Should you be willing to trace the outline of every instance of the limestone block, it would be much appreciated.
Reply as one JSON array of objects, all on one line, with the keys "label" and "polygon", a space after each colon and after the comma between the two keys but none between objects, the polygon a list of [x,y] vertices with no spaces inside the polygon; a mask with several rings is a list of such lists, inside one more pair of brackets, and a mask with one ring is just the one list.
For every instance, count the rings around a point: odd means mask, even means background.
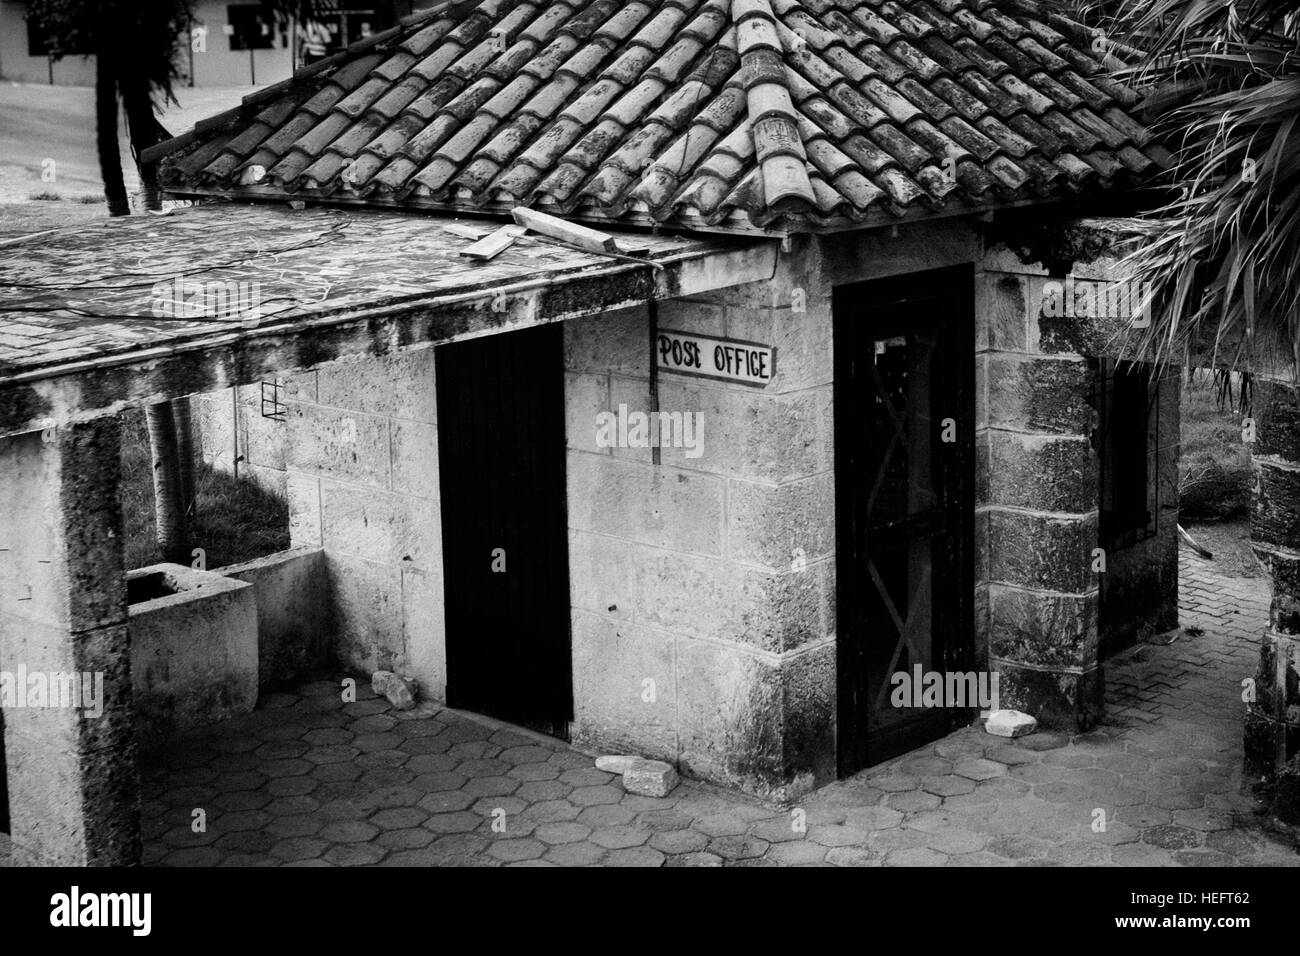
[{"label": "limestone block", "polygon": [[444,584],[441,560],[427,569],[403,567],[401,571],[403,633],[407,654],[407,673],[418,682],[422,699],[443,702],[446,698],[446,650]]},{"label": "limestone block", "polygon": [[270,683],[288,681],[317,671],[328,664],[331,649],[328,645],[328,624],[329,602],[323,552],[317,550],[295,549],[220,568],[217,573],[252,584],[257,608],[259,682],[264,686]]},{"label": "limestone block", "polygon": [[429,500],[440,498],[439,446],[436,425],[418,422],[395,420],[391,422],[391,486],[393,491]]},{"label": "limestone block", "polygon": [[1260,458],[1254,456],[1253,465],[1256,483],[1251,512],[1251,536],[1253,542],[1292,548],[1300,537],[1300,467]]},{"label": "limestone block", "polygon": [[1087,438],[1070,436],[1044,437],[993,429],[989,433],[990,448],[989,475],[991,501],[997,504],[1046,511],[1085,513],[1096,509],[1098,494],[1098,460]]},{"label": "limestone block", "polygon": [[1014,738],[1031,734],[1037,729],[1037,721],[1031,716],[1015,710],[1002,709],[993,712],[986,721],[984,730],[988,733],[995,736]]},{"label": "limestone block", "polygon": [[789,567],[793,556],[801,554],[809,561],[834,552],[834,481],[831,472],[807,479],[774,486],[730,479],[727,485],[727,553],[731,558],[776,569]]},{"label": "limestone block", "polygon": [[389,427],[386,419],[354,412],[303,404],[291,406],[287,412],[289,433],[286,463],[290,470],[343,480],[379,488],[389,488]]},{"label": "limestone block", "polygon": [[631,375],[648,376],[650,351],[648,313],[644,305],[564,322],[564,344],[565,368],[572,371],[615,372]]},{"label": "limestone block", "polygon": [[827,471],[833,467],[833,421],[830,415],[830,386],[788,395],[736,385],[698,385],[676,376],[664,376],[659,383],[659,410],[671,413],[694,413],[696,450],[668,446],[661,448],[662,463],[740,478],[772,482],[792,480]]},{"label": "limestone block", "polygon": [[575,743],[587,749],[619,753],[633,752],[655,758],[676,759],[676,710],[677,706],[675,639],[671,634],[655,628],[638,626],[575,609],[572,616],[572,643],[575,714],[573,733]]},{"label": "limestone block", "polygon": [[988,512],[991,549],[989,564],[989,580],[1027,587],[1074,593],[1083,593],[1096,587],[1092,552],[1097,546],[1097,519],[1095,514],[1084,517],[1059,517],[993,508]]},{"label": "limestone block", "polygon": [[568,455],[567,495],[570,527],[618,536],[633,541],[702,554],[719,555],[722,550],[723,483],[720,478],[585,454]]},{"label": "limestone block", "polygon": [[320,478],[313,476],[288,471],[286,481],[286,495],[288,500],[290,541],[293,547],[320,547],[322,539]]},{"label": "limestone block", "polygon": [[379,670],[372,675],[371,687],[376,694],[385,698],[398,710],[409,710],[415,708],[417,696],[417,683],[411,678],[401,676],[391,671]]},{"label": "limestone block", "polygon": [[1027,305],[1025,281],[1019,276],[996,272],[985,272],[976,277],[976,322],[987,330],[987,348],[995,350],[1022,352],[1027,349],[1028,333]]},{"label": "limestone block", "polygon": [[596,768],[602,771],[622,776],[633,764],[645,759],[634,755],[606,755],[597,757],[595,763]]},{"label": "limestone block", "polygon": [[784,786],[783,689],[780,668],[775,659],[746,652],[740,648],[686,639],[678,641],[678,690],[677,713],[679,724],[680,765],[688,774],[762,795],[778,794]]},{"label": "limestone block", "polygon": [[130,605],[130,653],[134,695],[142,738],[157,738],[171,732],[200,727],[251,711],[256,704],[259,681],[257,609],[254,586],[230,577],[171,564],[159,564],[127,573],[128,582],[150,582],[169,593]]},{"label": "limestone block", "polygon": [[635,759],[627,767],[623,775],[623,783],[626,790],[631,793],[649,797],[667,797],[680,781],[676,770],[668,763],[655,760]]},{"label": "limestone block", "polygon": [[1090,434],[1095,413],[1089,402],[1093,374],[1084,360],[1077,357],[1037,357],[998,353],[990,356],[988,379],[990,424],[1019,430],[1079,436]]},{"label": "limestone block", "polygon": [[431,561],[439,560],[441,532],[439,508],[426,501],[323,480],[322,487],[323,542],[327,551],[344,552],[381,563],[427,567]]},{"label": "limestone block", "polygon": [[317,370],[319,404],[382,416],[434,424],[437,420],[437,401],[435,375],[435,350],[431,347],[382,357],[343,361],[328,364]]},{"label": "limestone block", "polygon": [[1096,591],[1077,595],[1044,592],[993,584],[989,586],[990,652],[995,657],[1041,666],[1083,666],[1096,662],[1098,634],[1098,596]]},{"label": "limestone block", "polygon": [[406,670],[407,662],[402,612],[401,568],[378,564],[337,552],[326,552],[326,563],[335,612],[335,651],[342,666],[348,670],[364,672],[379,670]]},{"label": "limestone block", "polygon": [[598,414],[618,406],[609,401],[609,377],[603,374],[584,372],[566,372],[564,389],[565,397],[565,421],[566,447],[572,451],[579,451],[608,456],[611,451],[596,444]]}]

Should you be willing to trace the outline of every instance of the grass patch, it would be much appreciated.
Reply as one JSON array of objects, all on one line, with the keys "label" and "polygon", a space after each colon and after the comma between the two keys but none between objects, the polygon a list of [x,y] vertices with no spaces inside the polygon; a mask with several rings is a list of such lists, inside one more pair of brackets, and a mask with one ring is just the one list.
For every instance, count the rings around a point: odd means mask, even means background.
[{"label": "grass patch", "polygon": [[1249,447],[1242,439],[1242,416],[1232,407],[1220,407],[1208,376],[1199,376],[1183,388],[1181,410],[1181,455],[1179,465],[1180,513],[1182,520],[1218,521],[1246,515],[1250,508],[1252,477]]},{"label": "grass patch", "polygon": [[43,192],[29,194],[29,200],[34,201],[62,201],[62,197],[59,193],[51,191],[41,191]]},{"label": "grass patch", "polygon": [[91,194],[85,194],[76,198],[75,202],[85,205],[99,204],[103,204],[105,201],[104,197]]},{"label": "grass patch", "polygon": [[[201,464],[196,474],[196,514],[190,520],[191,548],[204,548],[208,569],[230,565],[289,548],[288,501],[251,481]],[[162,559],[156,543],[151,457],[143,409],[131,409],[122,413],[122,475],[120,497],[124,519],[126,568],[135,569],[157,563]]]}]

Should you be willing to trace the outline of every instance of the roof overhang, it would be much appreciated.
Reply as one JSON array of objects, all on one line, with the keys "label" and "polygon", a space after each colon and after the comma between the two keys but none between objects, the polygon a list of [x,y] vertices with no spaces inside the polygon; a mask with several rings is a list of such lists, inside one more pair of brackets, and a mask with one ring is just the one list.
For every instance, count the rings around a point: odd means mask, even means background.
[{"label": "roof overhang", "polygon": [[[100,417],[131,406],[269,379],[278,373],[541,325],[772,277],[779,244],[775,240],[625,236],[629,245],[645,249],[644,263],[544,243],[528,235],[491,260],[477,264],[458,255],[471,241],[449,232],[450,220],[407,215],[315,209],[295,211],[280,206],[203,205],[167,216],[112,219],[102,225],[0,242],[0,261],[8,288],[0,287],[0,437]],[[166,314],[186,300],[186,290],[255,283],[263,313],[178,318]],[[463,219],[458,224],[494,229],[499,223]]]}]

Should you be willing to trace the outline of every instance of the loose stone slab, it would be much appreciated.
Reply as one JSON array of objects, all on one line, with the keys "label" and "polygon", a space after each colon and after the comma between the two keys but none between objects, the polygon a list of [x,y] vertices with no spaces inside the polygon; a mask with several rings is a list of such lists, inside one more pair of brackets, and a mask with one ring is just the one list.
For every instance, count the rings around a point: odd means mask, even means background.
[{"label": "loose stone slab", "polygon": [[679,780],[676,770],[667,762],[638,759],[625,770],[623,777],[624,787],[628,792],[649,797],[665,797],[675,788]]},{"label": "loose stone slab", "polygon": [[416,682],[410,678],[403,677],[393,672],[380,670],[375,672],[372,676],[372,689],[376,694],[384,697],[398,710],[410,710],[416,706]]},{"label": "loose stone slab", "polygon": [[622,776],[635,762],[644,759],[635,755],[608,755],[597,757],[595,764],[597,769]]},{"label": "loose stone slab", "polygon": [[1036,729],[1036,719],[1029,715],[1013,710],[1004,709],[995,711],[990,715],[985,725],[985,732],[996,736],[1013,738],[1027,735],[1033,733]]}]

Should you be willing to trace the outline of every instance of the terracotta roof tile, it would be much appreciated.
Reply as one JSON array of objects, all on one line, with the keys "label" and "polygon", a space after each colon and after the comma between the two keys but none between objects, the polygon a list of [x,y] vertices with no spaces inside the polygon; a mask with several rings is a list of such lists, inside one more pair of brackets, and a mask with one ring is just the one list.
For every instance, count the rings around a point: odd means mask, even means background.
[{"label": "terracotta roof tile", "polygon": [[503,212],[518,202],[594,221],[655,222],[712,230],[819,230],[1055,197],[1150,176],[1169,163],[1169,154],[1131,113],[1140,95],[1102,73],[1086,29],[1022,0],[457,0],[416,15],[274,86],[159,149],[164,187],[179,195],[225,194],[269,199],[344,196],[357,201],[466,212]]}]

